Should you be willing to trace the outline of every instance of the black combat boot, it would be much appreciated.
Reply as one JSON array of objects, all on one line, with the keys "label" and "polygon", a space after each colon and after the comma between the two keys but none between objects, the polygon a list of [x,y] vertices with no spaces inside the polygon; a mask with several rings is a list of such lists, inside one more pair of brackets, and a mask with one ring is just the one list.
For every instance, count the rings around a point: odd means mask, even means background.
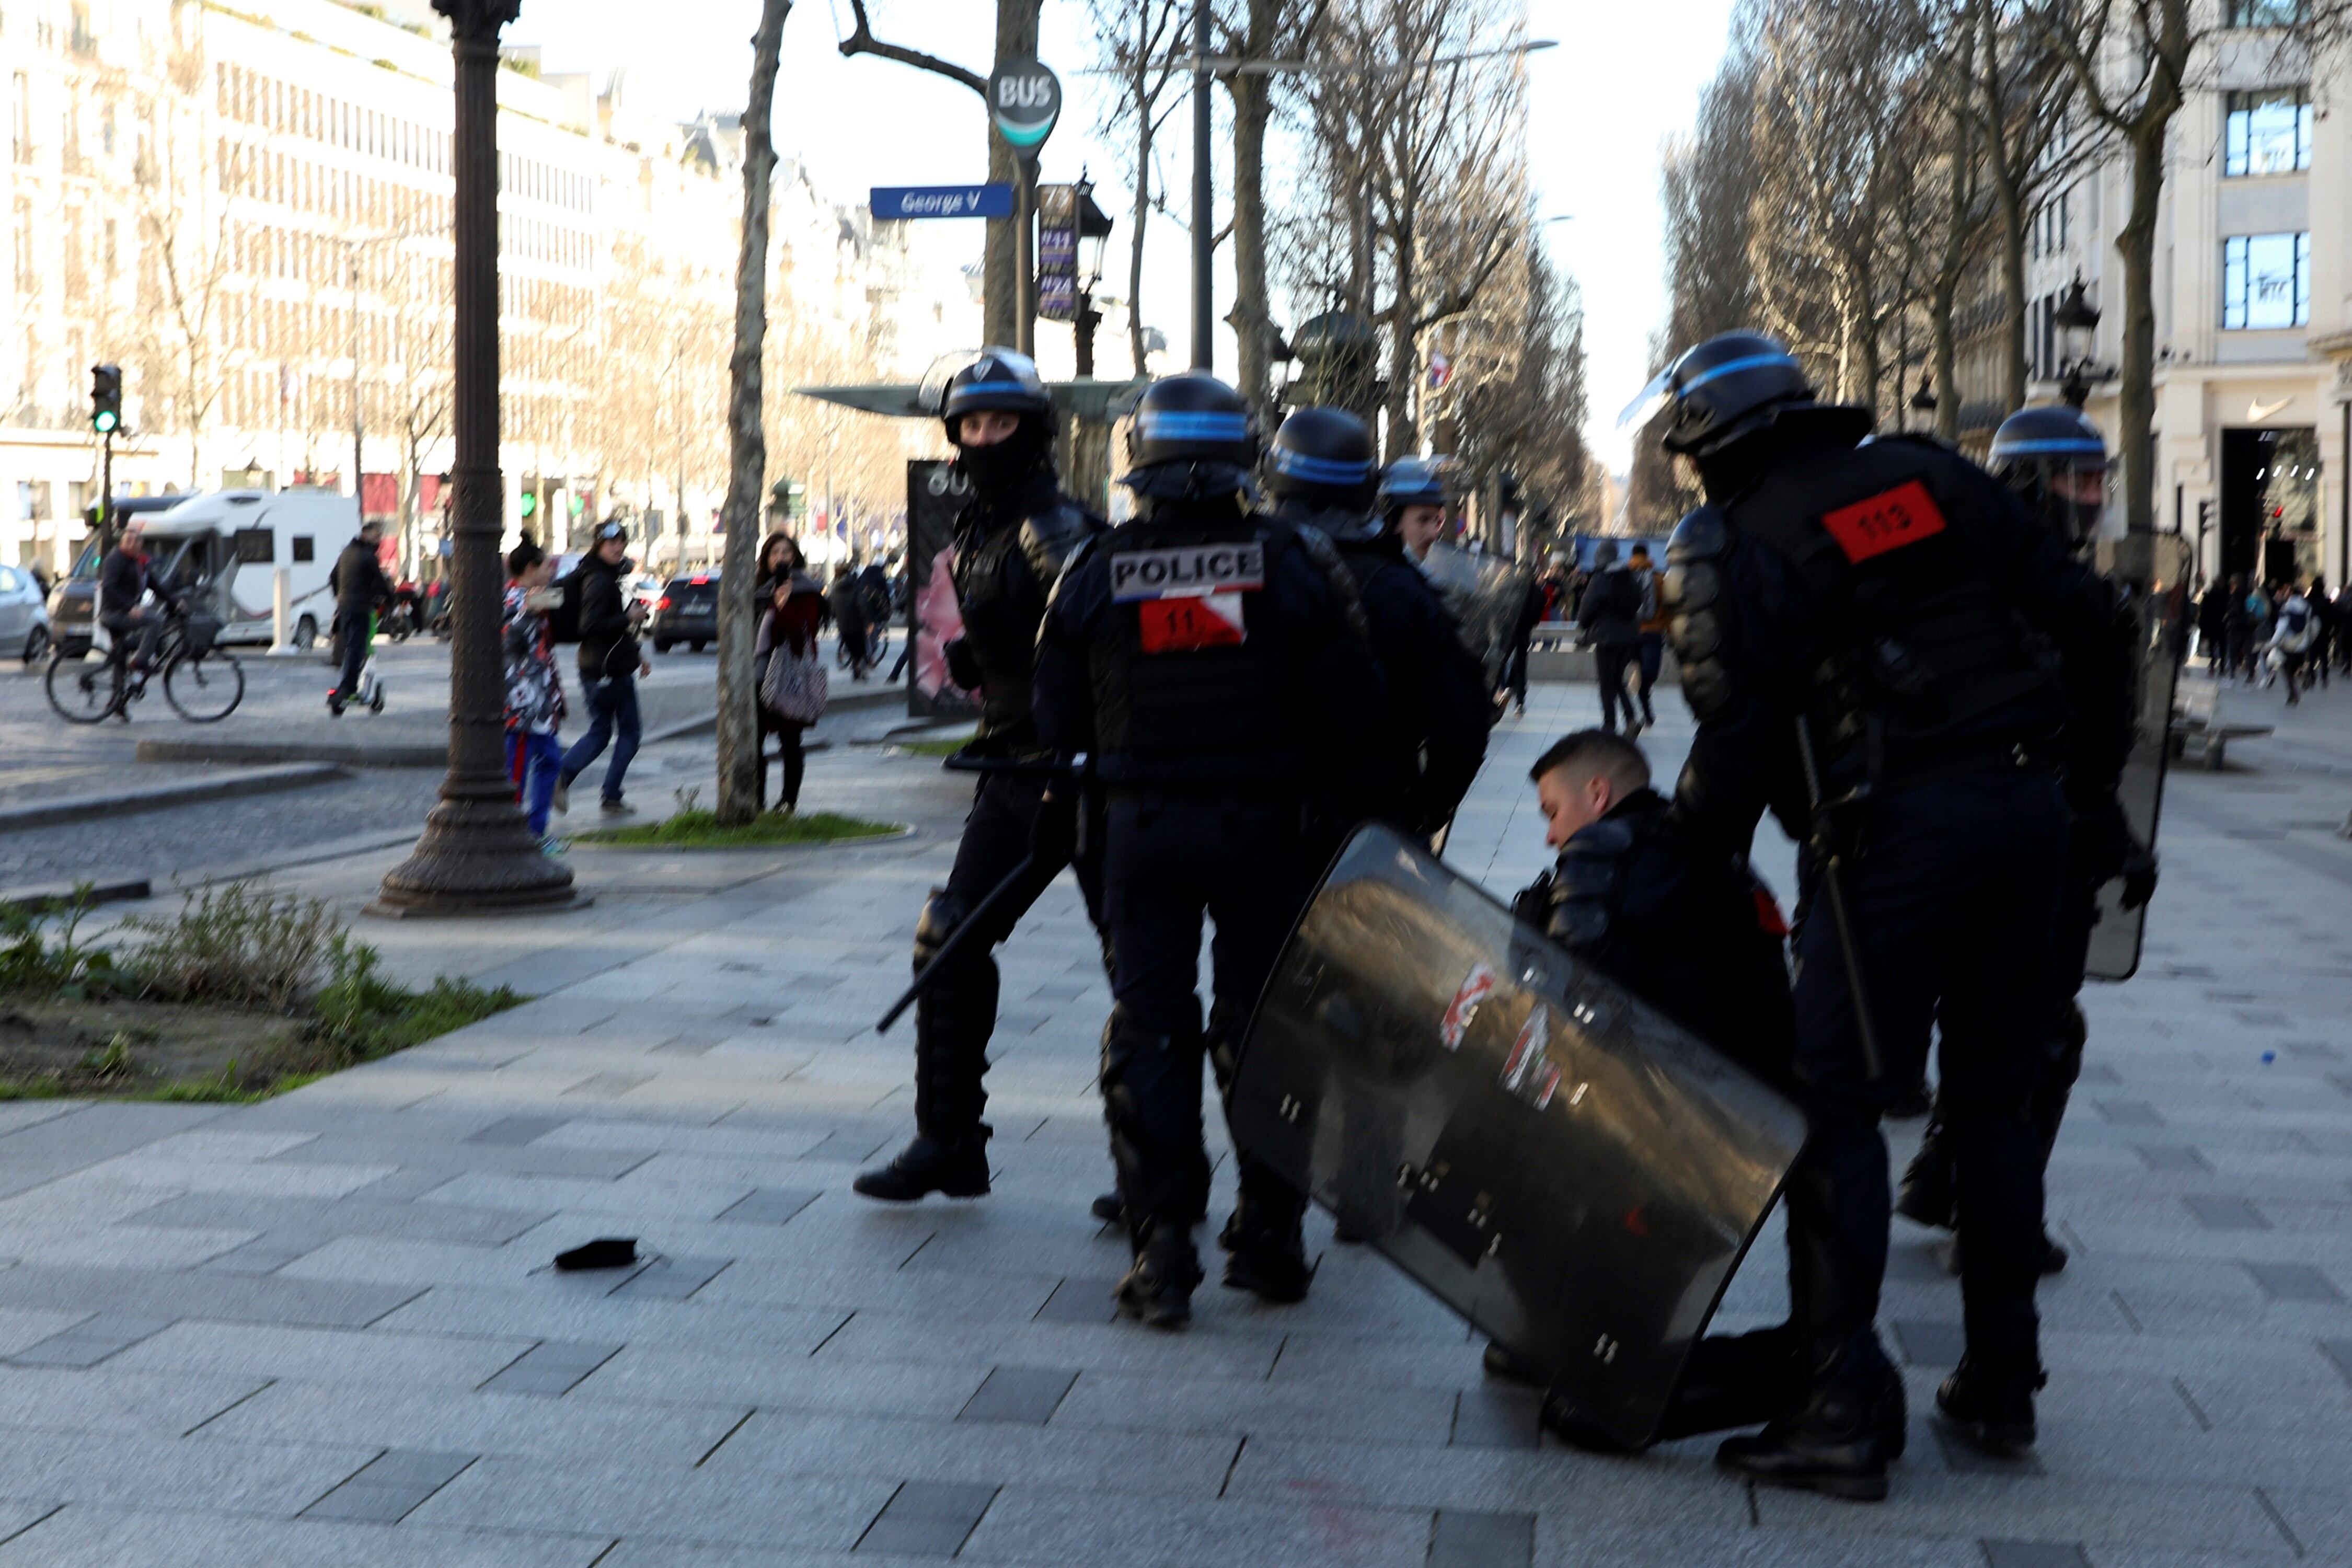
[{"label": "black combat boot", "polygon": [[1482,1358],[1483,1370],[1486,1375],[1535,1386],[1540,1381],[1538,1373],[1500,1341],[1488,1342]]},{"label": "black combat boot", "polygon": [[1191,1295],[1203,1277],[1189,1232],[1178,1225],[1146,1221],[1148,1235],[1137,1242],[1132,1266],[1115,1289],[1119,1310],[1152,1327],[1170,1330],[1183,1328],[1191,1319]]},{"label": "black combat boot", "polygon": [[1268,1303],[1289,1304],[1305,1299],[1314,1274],[1304,1255],[1300,1201],[1287,1195],[1273,1197],[1250,1193],[1246,1173],[1244,1190],[1218,1240],[1228,1255],[1223,1282],[1228,1288],[1246,1289]]},{"label": "black combat boot", "polygon": [[[1904,1453],[1907,1414],[1901,1375],[1882,1359],[1869,1369],[1836,1363],[1819,1374],[1800,1407],[1767,1424],[1758,1435],[1729,1437],[1717,1449],[1717,1466],[1764,1484],[1815,1491],[1849,1500],[1881,1501],[1888,1495],[1887,1466]],[[1841,1363],[1853,1360],[1851,1349],[1839,1358]]]},{"label": "black combat boot", "polygon": [[2037,1435],[2033,1395],[2046,1384],[2046,1375],[2037,1364],[2027,1363],[2009,1365],[1964,1354],[1957,1370],[1939,1385],[1935,1401],[1946,1423],[1979,1448],[1996,1457],[2013,1458],[2034,1444]]},{"label": "black combat boot", "polygon": [[921,1132],[889,1164],[863,1173],[853,1180],[853,1189],[861,1195],[889,1202],[916,1202],[934,1191],[951,1198],[977,1198],[992,1191],[985,1147],[992,1130],[984,1123],[960,1137],[944,1140]]}]

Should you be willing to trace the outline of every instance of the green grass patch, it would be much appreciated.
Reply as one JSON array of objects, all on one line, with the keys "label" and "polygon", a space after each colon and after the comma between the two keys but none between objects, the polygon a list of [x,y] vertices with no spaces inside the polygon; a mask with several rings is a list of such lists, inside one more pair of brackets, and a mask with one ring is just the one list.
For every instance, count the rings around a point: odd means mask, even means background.
[{"label": "green grass patch", "polygon": [[714,811],[688,808],[661,822],[595,830],[573,836],[575,842],[628,847],[743,847],[815,844],[887,837],[902,831],[898,825],[875,822],[832,812],[803,814],[764,813],[740,826],[722,826]]},{"label": "green grass patch", "polygon": [[892,742],[898,749],[912,755],[943,758],[953,755],[966,749],[971,742],[969,737],[960,739],[919,741]]}]

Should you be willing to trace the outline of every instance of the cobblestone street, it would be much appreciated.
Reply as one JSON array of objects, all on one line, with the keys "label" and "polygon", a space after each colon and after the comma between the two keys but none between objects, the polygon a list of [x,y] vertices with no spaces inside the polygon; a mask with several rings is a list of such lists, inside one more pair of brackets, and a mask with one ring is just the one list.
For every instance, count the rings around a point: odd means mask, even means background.
[{"label": "cobblestone street", "polygon": [[[1539,1439],[1530,1397],[1482,1377],[1474,1336],[1380,1258],[1309,1220],[1315,1293],[1288,1310],[1207,1287],[1190,1332],[1171,1339],[1109,1320],[1122,1246],[1085,1212],[1109,1175],[1091,1079],[1105,998],[1093,942],[1066,878],[1009,946],[991,1102],[997,1190],[987,1201],[888,1209],[853,1197],[847,1178],[908,1132],[909,1029],[877,1039],[870,1022],[898,984],[922,889],[944,870],[961,786],[924,759],[845,746],[812,758],[807,803],[916,821],[916,837],[875,847],[752,854],[573,854],[592,910],[541,921],[362,926],[403,975],[465,973],[537,994],[524,1009],[253,1108],[33,1102],[1,1109],[0,1564],[671,1564],[721,1568],[961,1559],[1025,1564],[1918,1564],[2168,1568],[2352,1560],[2343,1456],[2352,1448],[2351,846],[2330,836],[2352,795],[2352,700],[2310,701],[2223,773],[2175,776],[2147,962],[2132,984],[2091,991],[2091,1061],[2053,1169],[2052,1220],[2076,1257],[2042,1293],[2052,1377],[2034,1458],[2003,1466],[1938,1441],[1925,1411],[1958,1344],[1957,1289],[1900,1222],[1883,1325],[1910,1375],[1914,1437],[1883,1508],[1747,1489],[1714,1472],[1706,1439],[1603,1460]],[[1591,687],[1538,686],[1528,718],[1506,721],[1449,857],[1505,895],[1545,859],[1523,772],[1542,742],[1592,715]],[[634,1235],[655,1261],[625,1277],[552,1275],[552,1254],[597,1235]],[[1762,1322],[1782,1310],[1778,1235],[1767,1234],[1718,1321]],[[282,882],[356,906],[396,850],[293,869]],[[1645,741],[1663,775],[1688,736],[1673,716]],[[1767,875],[1786,891],[1789,850],[1768,827]]]}]

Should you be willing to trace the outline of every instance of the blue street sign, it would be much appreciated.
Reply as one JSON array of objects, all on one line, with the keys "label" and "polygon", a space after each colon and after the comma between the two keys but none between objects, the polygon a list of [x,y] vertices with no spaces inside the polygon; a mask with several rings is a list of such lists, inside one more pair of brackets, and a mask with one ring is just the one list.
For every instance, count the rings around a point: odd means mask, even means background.
[{"label": "blue street sign", "polygon": [[902,221],[943,218],[1004,218],[1013,215],[1013,193],[1010,183],[919,187],[872,187],[869,206],[875,221]]}]

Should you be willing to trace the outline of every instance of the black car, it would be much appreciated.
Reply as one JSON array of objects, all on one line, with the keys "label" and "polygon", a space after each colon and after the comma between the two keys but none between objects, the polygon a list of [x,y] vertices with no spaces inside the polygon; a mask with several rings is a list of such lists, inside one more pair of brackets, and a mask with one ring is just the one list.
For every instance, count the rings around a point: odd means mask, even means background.
[{"label": "black car", "polygon": [[692,651],[700,652],[718,637],[718,575],[714,573],[699,573],[670,578],[655,605],[647,629],[656,653],[666,653],[675,644],[685,642]]}]

